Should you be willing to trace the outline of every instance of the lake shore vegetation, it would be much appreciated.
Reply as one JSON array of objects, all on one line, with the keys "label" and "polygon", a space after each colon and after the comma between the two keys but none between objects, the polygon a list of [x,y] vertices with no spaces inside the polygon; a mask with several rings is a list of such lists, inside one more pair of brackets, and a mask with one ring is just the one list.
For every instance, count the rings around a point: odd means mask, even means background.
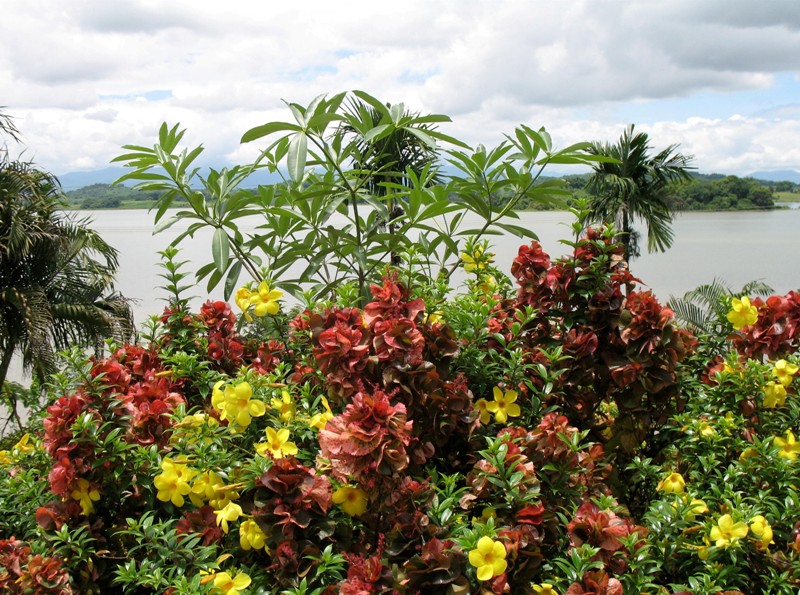
[{"label": "lake shore vegetation", "polygon": [[[613,224],[594,224],[586,202],[576,203],[566,256],[553,258],[512,217],[525,198],[547,203],[568,195],[562,182],[542,181],[544,169],[558,163],[598,163],[588,142],[557,150],[546,131],[522,125],[496,147],[470,147],[440,130],[448,118],[415,114],[362,93],[318,98],[309,105],[287,104],[294,120],[262,124],[245,133],[242,140],[264,147],[257,162],[200,175],[192,165],[202,149],[181,146],[181,127],[163,125],[153,147],[127,146],[119,159],[141,191],[160,192],[155,218],[162,229],[175,217],[216,232],[200,277],[207,288],[224,285],[227,297],[191,311],[184,296],[198,287],[180,254],[180,238],[162,251],[162,281],[169,305],[150,319],[135,342],[109,340],[98,355],[77,348],[63,352],[59,370],[44,383],[48,404],[0,448],[0,509],[0,550],[0,590],[11,593],[348,594],[750,595],[796,593],[800,584],[800,379],[800,293],[775,294],[756,283],[737,293],[718,283],[700,288],[669,308],[630,272]],[[429,166],[395,172],[392,158],[354,159],[407,134],[444,157],[460,172],[457,179],[439,180]],[[490,231],[517,232],[521,244],[509,272],[496,268]],[[247,173],[284,164],[287,178],[279,188],[247,189]],[[263,226],[250,237],[240,231],[236,221],[253,215],[265,218]],[[285,263],[300,259],[308,264],[298,278],[287,278]],[[335,212],[346,216],[346,225],[333,230],[326,219]],[[459,227],[465,212],[481,217],[478,227]],[[463,286],[449,287],[455,269],[467,275]],[[349,109],[352,97],[370,109]]]}]

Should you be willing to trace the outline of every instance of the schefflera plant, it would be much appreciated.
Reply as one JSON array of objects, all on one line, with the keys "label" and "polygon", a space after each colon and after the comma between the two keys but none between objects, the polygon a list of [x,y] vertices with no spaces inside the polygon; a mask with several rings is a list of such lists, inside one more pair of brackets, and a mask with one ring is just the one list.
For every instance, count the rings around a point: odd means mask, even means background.
[{"label": "schefflera plant", "polygon": [[[369,300],[369,284],[378,282],[387,264],[399,265],[404,258],[430,279],[447,278],[457,269],[461,238],[502,231],[535,240],[532,230],[512,223],[517,205],[558,201],[565,193],[562,180],[540,178],[547,164],[588,164],[605,158],[587,154],[588,143],[580,143],[556,151],[547,132],[522,125],[495,148],[471,147],[436,128],[451,119],[443,114],[422,115],[408,111],[402,103],[387,104],[362,91],[316,97],[308,106],[286,103],[295,121],[273,121],[251,128],[242,136],[242,143],[270,141],[253,163],[210,170],[204,177],[194,163],[204,149],[180,147],[185,131],[163,123],[155,146],[125,145],[126,153],[114,159],[132,169],[117,181],[134,181],[138,189],[162,192],[154,218],[159,232],[184,219],[190,225],[173,241],[173,245],[205,228],[213,229],[211,261],[197,271],[198,279],[206,279],[209,292],[224,281],[224,298],[229,300],[243,271],[259,283],[267,273],[279,287],[299,297],[310,290],[310,299],[333,297],[335,289],[350,281],[357,286],[362,306]],[[248,185],[249,176],[264,169],[282,180],[272,185]],[[240,228],[243,218],[256,215],[260,221],[253,233],[244,233]],[[445,177],[440,168],[447,160],[459,174]],[[168,215],[181,197],[189,206]],[[454,148],[445,151],[440,142]]]}]

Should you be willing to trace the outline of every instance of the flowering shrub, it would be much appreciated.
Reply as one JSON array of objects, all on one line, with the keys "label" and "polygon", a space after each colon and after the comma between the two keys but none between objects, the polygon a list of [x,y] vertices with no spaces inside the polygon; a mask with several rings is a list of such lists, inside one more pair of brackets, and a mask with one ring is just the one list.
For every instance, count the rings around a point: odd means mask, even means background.
[{"label": "flowering shrub", "polygon": [[794,593],[800,586],[800,420],[797,294],[763,300],[729,296],[729,315],[721,324],[712,361],[651,293],[638,290],[607,230],[586,230],[567,257],[552,262],[536,242],[522,247],[513,264],[516,294],[491,266],[488,250],[471,247],[463,261],[473,276],[468,294],[430,308],[430,289],[405,286],[397,270],[388,270],[363,307],[327,303],[288,313],[272,285],[252,285],[236,293],[241,317],[225,302],[206,302],[195,316],[176,301],[150,330],[143,345],[112,346],[105,359],[72,354],[54,381],[51,403],[41,424],[0,451],[0,505],[19,514],[0,520],[0,584],[7,592],[316,593],[440,593],[653,594]]}]

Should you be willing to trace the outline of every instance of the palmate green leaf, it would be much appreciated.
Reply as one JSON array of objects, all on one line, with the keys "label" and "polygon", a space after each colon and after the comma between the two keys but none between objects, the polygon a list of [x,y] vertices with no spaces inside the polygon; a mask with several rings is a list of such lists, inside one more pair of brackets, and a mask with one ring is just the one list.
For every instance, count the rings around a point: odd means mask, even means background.
[{"label": "palmate green leaf", "polygon": [[217,228],[214,233],[212,240],[212,256],[215,264],[218,271],[223,272],[227,270],[229,259],[229,255],[230,247],[228,235],[223,228]]}]

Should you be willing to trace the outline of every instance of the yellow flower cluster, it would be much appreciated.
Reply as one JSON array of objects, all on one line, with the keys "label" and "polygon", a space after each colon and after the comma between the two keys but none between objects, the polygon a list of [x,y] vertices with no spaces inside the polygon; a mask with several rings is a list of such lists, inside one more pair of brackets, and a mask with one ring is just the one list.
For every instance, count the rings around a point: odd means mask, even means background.
[{"label": "yellow flower cluster", "polygon": [[218,381],[213,388],[211,401],[213,407],[220,415],[220,419],[235,423],[243,428],[249,426],[253,417],[259,417],[264,415],[266,411],[266,406],[262,401],[252,398],[252,388],[248,382],[242,382],[234,386],[230,385],[225,385],[224,381]]},{"label": "yellow flower cluster", "polygon": [[504,392],[498,387],[494,387],[493,391],[494,401],[487,401],[483,398],[476,401],[475,406],[480,413],[480,422],[485,425],[491,422],[491,414],[493,414],[497,423],[505,424],[509,417],[518,417],[522,414],[520,407],[516,402],[518,395],[517,391],[509,390]]},{"label": "yellow flower cluster", "polygon": [[464,270],[467,272],[482,272],[493,260],[494,254],[485,252],[486,246],[484,245],[478,245],[473,248],[471,252],[461,252],[461,259],[464,264]]},{"label": "yellow flower cluster", "polygon": [[199,508],[207,504],[215,508],[222,508],[239,497],[233,486],[228,486],[218,474],[211,470],[200,472],[193,469],[184,461],[177,461],[165,456],[161,464],[161,473],[154,478],[154,485],[158,491],[156,497],[163,502],[170,502],[179,509],[184,505],[186,495],[194,505]]},{"label": "yellow flower cluster", "polygon": [[750,519],[750,525],[749,527],[751,532],[757,540],[757,547],[762,550],[767,551],[770,544],[774,544],[773,537],[773,532],[771,526],[764,516],[760,515],[757,515]]},{"label": "yellow flower cluster", "polygon": [[26,432],[15,445],[10,450],[0,450],[0,465],[6,466],[15,464],[22,458],[27,455],[34,453],[38,445],[30,443],[30,435]]},{"label": "yellow flower cluster", "polygon": [[244,314],[246,320],[252,321],[252,317],[250,313],[251,307],[255,317],[262,317],[266,315],[274,316],[280,309],[279,299],[283,296],[283,291],[272,289],[266,281],[261,281],[255,291],[251,291],[247,286],[239,288],[235,295],[235,301]]}]

